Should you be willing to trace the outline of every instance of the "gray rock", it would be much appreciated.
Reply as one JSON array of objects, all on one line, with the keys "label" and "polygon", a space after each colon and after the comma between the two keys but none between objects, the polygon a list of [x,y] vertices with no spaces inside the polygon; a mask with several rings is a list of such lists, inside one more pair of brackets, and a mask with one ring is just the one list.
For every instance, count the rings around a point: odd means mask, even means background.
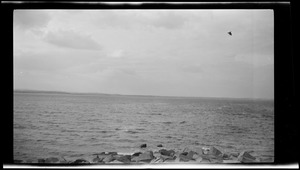
[{"label": "gray rock", "polygon": [[14,160],[14,163],[24,163],[24,161],[22,160]]},{"label": "gray rock", "polygon": [[236,160],[223,160],[223,163],[242,163],[240,161]]},{"label": "gray rock", "polygon": [[38,159],[38,163],[45,163],[45,159]]},{"label": "gray rock", "polygon": [[160,152],[159,153],[162,155],[170,156],[174,156],[175,152],[174,150],[170,150],[162,149],[158,151]]},{"label": "gray rock", "polygon": [[204,163],[204,164],[208,163],[212,163],[210,161],[210,159],[202,158],[202,159],[200,163]]},{"label": "gray rock", "polygon": [[51,158],[46,158],[45,163],[59,163],[59,159],[55,157],[49,157]]},{"label": "gray rock", "polygon": [[97,157],[92,160],[93,163],[97,163],[102,162],[104,158],[103,157],[99,158],[98,154]]},{"label": "gray rock", "polygon": [[184,152],[180,154],[179,155],[180,161],[183,162],[187,162],[193,158],[189,157],[188,156],[189,153],[188,152]]},{"label": "gray rock", "polygon": [[135,157],[140,155],[141,154],[143,153],[141,152],[137,152],[133,154],[132,157]]},{"label": "gray rock", "polygon": [[138,156],[134,157],[132,157],[131,161],[134,162],[149,162],[154,158],[153,153],[152,151],[147,151],[143,153]]},{"label": "gray rock", "polygon": [[176,157],[175,156],[171,156],[161,155],[160,158],[162,158],[164,162],[167,160],[175,160]]},{"label": "gray rock", "polygon": [[118,153],[116,152],[108,152],[108,155],[118,155]]},{"label": "gray rock", "polygon": [[107,155],[102,161],[106,163],[109,162],[113,161],[114,160],[115,160],[113,156],[111,155]]},{"label": "gray rock", "polygon": [[197,162],[201,162],[203,158],[200,156],[196,158],[195,161]]},{"label": "gray rock", "polygon": [[210,147],[208,154],[212,155],[216,157],[222,157],[223,155],[223,153],[221,151],[214,147]]},{"label": "gray rock", "polygon": [[156,151],[153,153],[153,155],[155,158],[159,158],[161,155],[161,153]]},{"label": "gray rock", "polygon": [[274,159],[272,158],[259,158],[259,162],[269,163],[273,163],[274,161]]},{"label": "gray rock", "polygon": [[78,159],[73,162],[71,163],[74,164],[87,164],[91,163],[84,159]]},{"label": "gray rock", "polygon": [[146,148],[147,146],[147,144],[144,144],[140,145],[140,148]]},{"label": "gray rock", "polygon": [[117,158],[116,159],[116,160],[124,163],[130,163],[131,161],[131,155],[123,155],[125,156],[121,156]]},{"label": "gray rock", "polygon": [[159,157],[158,157],[156,158],[151,160],[150,163],[161,163],[165,161],[161,158]]},{"label": "gray rock", "polygon": [[224,160],[229,160],[230,158],[230,154],[228,153],[224,153],[222,157]]},{"label": "gray rock", "polygon": [[240,153],[238,157],[238,161],[243,162],[241,163],[246,163],[257,162],[256,158],[251,155],[250,152],[251,151],[244,151]]},{"label": "gray rock", "polygon": [[114,160],[108,163],[117,164],[123,164],[123,162],[116,160]]}]

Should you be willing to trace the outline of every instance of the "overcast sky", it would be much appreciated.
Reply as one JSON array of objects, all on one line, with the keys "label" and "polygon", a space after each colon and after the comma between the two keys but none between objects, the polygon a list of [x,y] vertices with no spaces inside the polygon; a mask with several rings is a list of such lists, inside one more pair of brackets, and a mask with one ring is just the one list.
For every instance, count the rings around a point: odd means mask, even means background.
[{"label": "overcast sky", "polygon": [[[128,94],[182,96],[256,98],[274,98],[274,19],[272,10],[14,10],[14,89],[24,89],[49,90],[75,92],[90,92]],[[232,31],[232,37],[227,33]]]}]

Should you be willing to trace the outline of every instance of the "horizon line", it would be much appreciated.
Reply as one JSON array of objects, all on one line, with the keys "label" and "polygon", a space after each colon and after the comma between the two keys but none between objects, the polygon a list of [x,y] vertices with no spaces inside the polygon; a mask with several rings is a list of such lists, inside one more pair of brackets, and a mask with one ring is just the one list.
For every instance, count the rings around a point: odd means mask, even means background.
[{"label": "horizon line", "polygon": [[107,95],[114,95],[131,96],[141,96],[158,97],[170,97],[195,98],[213,98],[230,99],[236,99],[253,100],[274,100],[274,98],[256,98],[238,97],[225,97],[207,96],[180,96],[160,95],[142,94],[129,94],[111,93],[91,92],[76,92],[64,91],[50,90],[46,90],[28,89],[13,89],[14,92],[23,92],[27,91],[30,92],[46,92],[50,93],[50,92],[54,93],[58,93],[75,94],[84,94]]}]

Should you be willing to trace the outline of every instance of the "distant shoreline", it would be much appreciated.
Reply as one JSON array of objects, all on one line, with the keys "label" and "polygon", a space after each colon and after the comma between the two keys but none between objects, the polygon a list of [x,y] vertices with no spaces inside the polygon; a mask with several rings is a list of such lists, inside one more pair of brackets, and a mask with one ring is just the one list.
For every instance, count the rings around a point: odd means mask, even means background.
[{"label": "distant shoreline", "polygon": [[38,90],[19,89],[14,89],[13,93],[38,93],[55,94],[59,94],[78,95],[90,95],[109,96],[124,96],[143,97],[158,97],[177,98],[181,98],[200,99],[207,99],[218,100],[222,99],[227,100],[237,100],[256,101],[274,101],[274,99],[262,98],[239,98],[221,97],[204,97],[186,96],[168,96],[150,95],[142,95],[124,94],[113,94],[103,93],[99,93],[85,92],[87,93],[79,92],[74,92],[56,91]]}]

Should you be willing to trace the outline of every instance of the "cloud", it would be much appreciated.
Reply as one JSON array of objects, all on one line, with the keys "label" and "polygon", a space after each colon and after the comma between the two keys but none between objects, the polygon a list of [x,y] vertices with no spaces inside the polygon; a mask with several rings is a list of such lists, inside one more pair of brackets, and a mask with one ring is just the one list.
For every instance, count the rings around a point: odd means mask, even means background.
[{"label": "cloud", "polygon": [[44,40],[49,43],[59,47],[63,47],[75,49],[79,49],[96,50],[100,50],[101,48],[101,46],[94,40],[90,37],[91,36],[81,34],[72,30],[59,30],[55,32],[48,32]]},{"label": "cloud", "polygon": [[181,67],[181,70],[185,72],[192,73],[202,73],[204,71],[202,67],[198,65],[188,65],[190,66],[185,66]]},{"label": "cloud", "polygon": [[14,23],[16,27],[27,30],[33,29],[37,29],[41,28],[46,27],[49,22],[51,19],[51,18],[46,12],[38,10],[15,10],[14,13]]},{"label": "cloud", "polygon": [[131,29],[132,28],[147,28],[151,27],[153,28],[176,29],[181,28],[187,21],[191,19],[191,16],[187,13],[183,11],[161,10],[156,11],[150,10],[125,10],[121,11],[115,10],[113,11],[97,11],[99,12],[95,19],[95,23],[105,28],[110,27],[115,27]]}]

